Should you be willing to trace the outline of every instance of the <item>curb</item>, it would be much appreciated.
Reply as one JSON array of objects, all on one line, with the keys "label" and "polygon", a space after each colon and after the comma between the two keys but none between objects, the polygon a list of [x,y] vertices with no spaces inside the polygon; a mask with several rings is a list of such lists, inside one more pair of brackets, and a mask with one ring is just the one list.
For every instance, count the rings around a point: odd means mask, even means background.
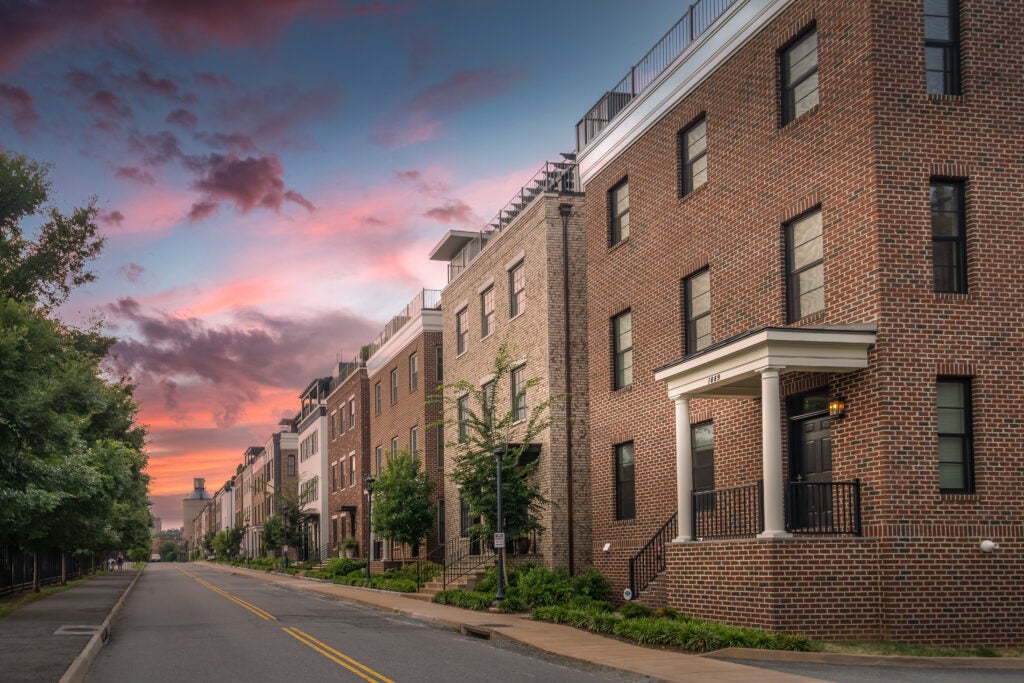
[{"label": "curb", "polygon": [[935,657],[888,655],[870,655],[772,650],[762,650],[747,648],[727,648],[702,655],[708,658],[748,661],[810,663],[850,666],[908,668],[963,669],[1024,670],[1024,658],[1018,657]]},{"label": "curb", "polygon": [[130,583],[104,620],[100,631],[92,636],[82,651],[74,660],[60,679],[58,683],[81,683],[97,655],[109,639],[113,622],[133,588],[145,570],[145,563]]}]

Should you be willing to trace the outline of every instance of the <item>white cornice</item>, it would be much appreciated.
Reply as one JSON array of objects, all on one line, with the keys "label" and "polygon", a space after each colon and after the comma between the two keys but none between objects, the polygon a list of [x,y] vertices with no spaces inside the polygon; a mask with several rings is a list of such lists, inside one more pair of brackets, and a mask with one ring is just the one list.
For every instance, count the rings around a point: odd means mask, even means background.
[{"label": "white cornice", "polygon": [[442,331],[442,315],[440,310],[424,309],[416,317],[408,322],[367,360],[366,364],[367,376],[372,378],[385,367],[400,352],[414,341],[422,333],[430,331]]},{"label": "white cornice", "polygon": [[760,30],[794,0],[740,0],[722,14],[719,20],[676,58],[674,62],[645,90],[634,98],[624,109],[579,155],[579,171],[583,188],[594,177],[700,84],[704,79],[729,58],[752,36]]}]

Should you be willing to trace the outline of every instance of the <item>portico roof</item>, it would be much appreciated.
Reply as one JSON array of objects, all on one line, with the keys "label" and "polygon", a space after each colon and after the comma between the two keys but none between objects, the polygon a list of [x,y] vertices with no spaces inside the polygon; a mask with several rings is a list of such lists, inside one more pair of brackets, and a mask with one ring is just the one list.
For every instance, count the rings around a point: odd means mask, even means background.
[{"label": "portico roof", "polygon": [[876,341],[876,324],[824,327],[782,328],[767,327],[744,333],[655,370],[655,380],[666,382],[669,399],[687,396],[698,396],[724,398],[747,398],[760,396],[761,388],[760,370],[771,367],[781,371],[850,372],[868,367],[868,350]]}]

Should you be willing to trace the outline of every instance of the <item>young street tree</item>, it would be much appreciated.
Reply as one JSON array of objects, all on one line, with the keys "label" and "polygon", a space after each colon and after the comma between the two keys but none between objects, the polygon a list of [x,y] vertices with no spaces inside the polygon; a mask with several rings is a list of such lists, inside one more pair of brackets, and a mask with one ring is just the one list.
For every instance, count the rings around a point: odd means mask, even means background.
[{"label": "young street tree", "polygon": [[[443,386],[444,424],[457,439],[445,445],[457,453],[451,475],[452,481],[460,487],[462,499],[468,504],[471,518],[480,520],[469,528],[470,537],[489,538],[496,532],[497,508],[497,464],[494,453],[496,448],[504,449],[502,472],[502,495],[503,529],[508,539],[527,537],[531,532],[544,530],[537,517],[547,503],[531,476],[537,465],[536,460],[529,461],[525,458],[533,441],[550,426],[550,399],[527,406],[527,393],[542,382],[540,377],[529,378],[512,396],[510,383],[513,371],[518,367],[511,346],[505,341],[497,352],[489,382],[480,388],[464,380]],[[498,396],[511,396],[510,404],[503,412],[499,412]]]},{"label": "young street tree", "polygon": [[376,480],[373,488],[372,527],[377,536],[411,546],[417,546],[421,540],[428,536],[434,523],[434,514],[431,495],[436,485],[427,472],[420,469],[418,460],[407,450],[403,450],[389,460],[385,469]]}]

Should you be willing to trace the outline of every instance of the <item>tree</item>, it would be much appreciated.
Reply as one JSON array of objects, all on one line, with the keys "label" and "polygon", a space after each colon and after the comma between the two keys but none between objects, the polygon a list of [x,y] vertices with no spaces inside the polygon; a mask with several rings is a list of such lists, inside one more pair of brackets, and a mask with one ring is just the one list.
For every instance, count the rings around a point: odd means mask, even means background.
[{"label": "tree", "polygon": [[239,527],[231,527],[231,528],[219,531],[214,538],[213,543],[214,550],[219,558],[224,558],[230,561],[239,555],[241,543],[244,536],[243,530]]},{"label": "tree", "polygon": [[173,562],[177,560],[178,554],[178,545],[172,541],[166,541],[158,546],[158,553],[160,556],[162,562]]},{"label": "tree", "polygon": [[420,469],[417,459],[407,450],[403,450],[390,459],[386,467],[374,483],[371,527],[378,536],[403,544],[415,546],[430,533],[434,520],[434,512],[430,496],[435,487],[435,483],[426,471]]},{"label": "tree", "polygon": [[502,495],[503,529],[507,537],[515,539],[544,529],[537,516],[547,503],[532,476],[538,463],[524,458],[534,440],[550,426],[550,400],[535,402],[523,420],[515,407],[525,402],[528,392],[543,381],[538,377],[530,378],[516,393],[504,413],[499,413],[497,397],[511,395],[510,381],[513,370],[518,367],[509,342],[503,342],[496,355],[490,381],[481,388],[463,380],[443,386],[444,423],[448,428],[447,433],[457,435],[457,439],[447,444],[458,454],[451,472],[451,480],[460,487],[462,499],[469,505],[470,517],[481,520],[467,530],[471,537],[490,537],[496,532],[497,508],[497,468],[494,452],[499,446],[505,450],[502,472]]},{"label": "tree", "polygon": [[[49,309],[57,306],[67,298],[72,288],[94,280],[96,275],[86,269],[86,263],[100,254],[104,239],[97,236],[96,218],[99,212],[94,198],[86,206],[76,208],[67,216],[56,208],[43,206],[49,201],[51,187],[48,177],[50,167],[10,152],[0,153],[0,295]],[[23,220],[43,214],[35,240],[26,239],[20,224]]]}]

